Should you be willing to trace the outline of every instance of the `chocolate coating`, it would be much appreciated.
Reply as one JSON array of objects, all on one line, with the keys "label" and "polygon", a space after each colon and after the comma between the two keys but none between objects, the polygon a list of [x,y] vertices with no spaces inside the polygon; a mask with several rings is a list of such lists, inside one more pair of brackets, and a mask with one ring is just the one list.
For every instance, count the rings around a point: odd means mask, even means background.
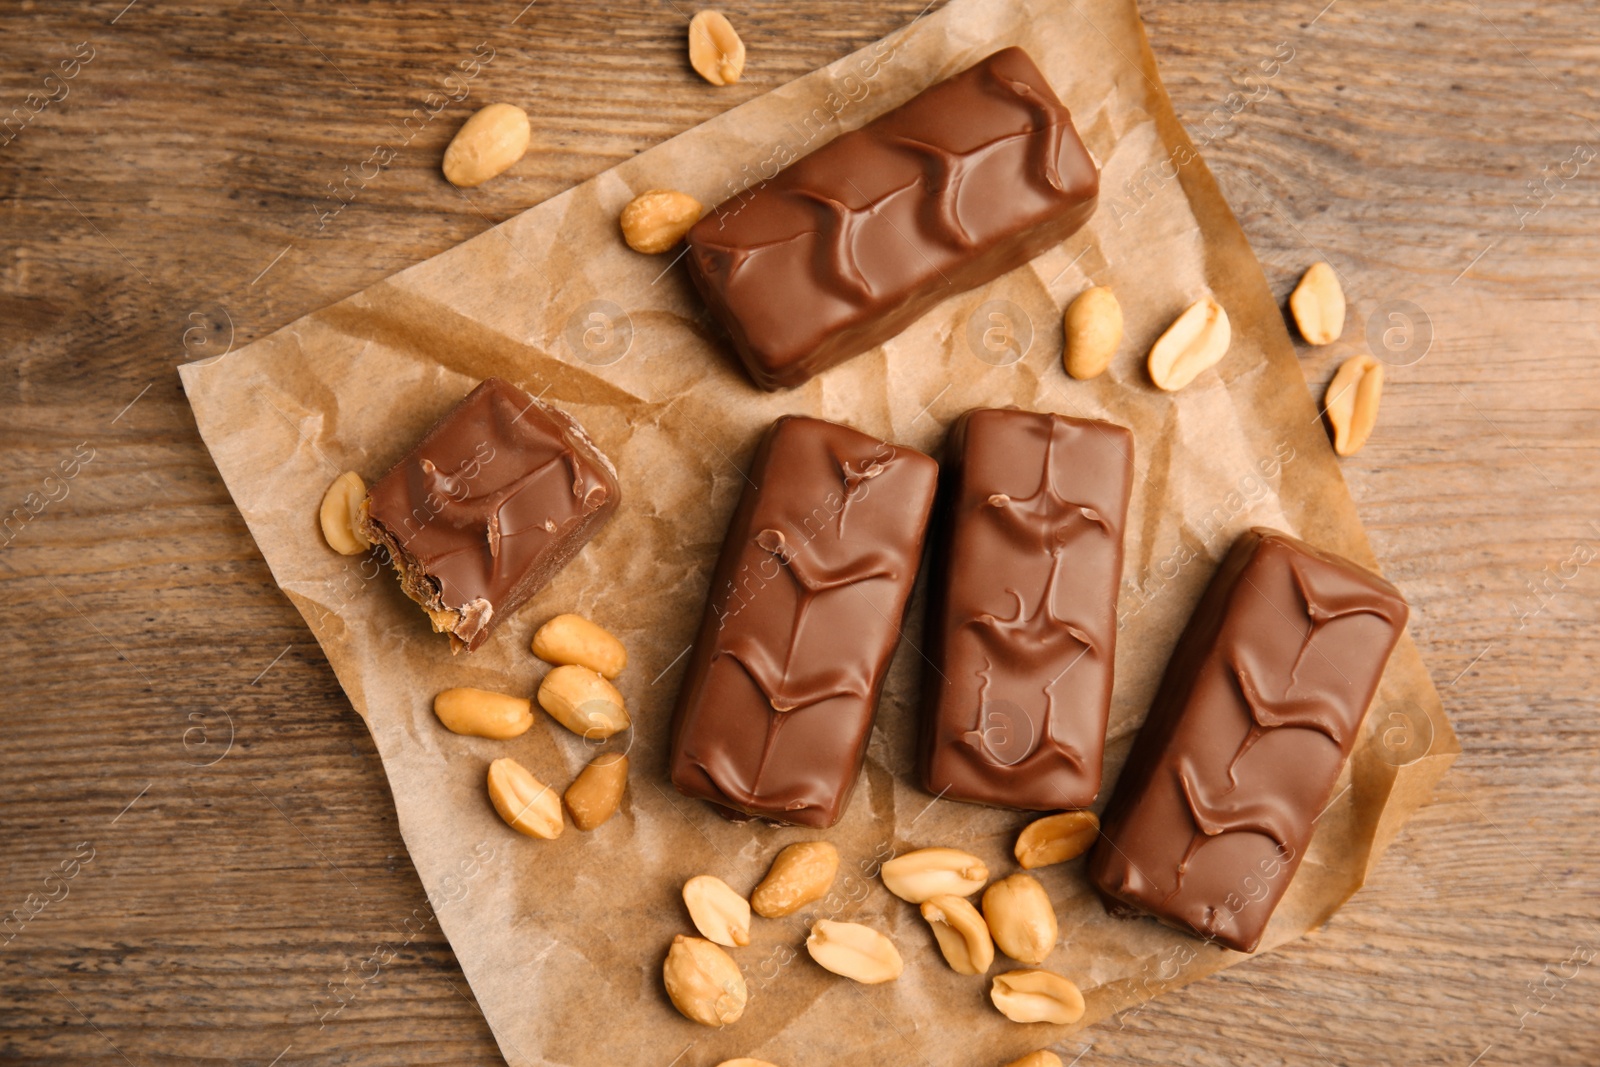
[{"label": "chocolate coating", "polygon": [[1275,908],[1290,884],[1366,714],[1409,610],[1395,587],[1353,563],[1271,529],[1257,528],[1241,536],[1209,586],[1177,647],[1105,816],[1090,864],[1091,879],[1116,913],[1143,912],[1239,951],[1254,952]]},{"label": "chocolate coating", "polygon": [[946,798],[1031,810],[1087,807],[1098,793],[1112,684],[1124,527],[1131,486],[1133,442],[1131,431],[1108,423],[1011,409],[980,409],[965,413],[952,427],[946,449],[937,557],[929,599],[921,761],[924,788]]},{"label": "chocolate coating", "polygon": [[844,134],[767,180],[715,207],[687,235],[690,276],[758,385],[769,390],[791,387],[894,336],[940,301],[988,282],[1033,258],[1083,226],[1095,209],[1099,173],[1058,98],[1026,52],[1014,47],[998,51],[855,131]]},{"label": "chocolate coating", "polygon": [[778,419],[759,444],[715,570],[708,602],[675,711],[670,774],[679,791],[742,814],[813,827],[831,827],[841,815],[861,769],[880,692],[895,647],[920,558],[937,484],[937,465],[929,456],[820,419],[790,416]]},{"label": "chocolate coating", "polygon": [[436,631],[450,633],[453,650],[479,648],[495,626],[542,588],[607,521],[621,499],[615,469],[570,416],[501,379],[489,377],[438,422],[411,452],[370,488],[363,527],[369,538],[388,549],[406,593],[429,613]]}]

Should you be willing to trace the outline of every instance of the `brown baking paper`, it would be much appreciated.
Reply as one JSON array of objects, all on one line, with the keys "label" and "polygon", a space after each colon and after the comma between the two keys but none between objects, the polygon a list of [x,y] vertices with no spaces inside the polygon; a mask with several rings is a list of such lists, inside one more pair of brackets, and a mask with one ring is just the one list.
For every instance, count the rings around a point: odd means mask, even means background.
[{"label": "brown baking paper", "polygon": [[[888,38],[687,132],[453,249],[222,358],[181,368],[201,433],[280,586],[305,616],[382,756],[411,858],[510,1064],[657,1063],[696,1067],[747,1054],[777,1063],[996,1064],[1048,1044],[1075,1054],[1069,1034],[1246,957],[1142,920],[1111,920],[1089,890],[1080,860],[1038,871],[1061,917],[1062,943],[1046,962],[1085,990],[1089,1011],[1078,1027],[1012,1025],[989,1006],[987,980],[957,975],[942,962],[924,921],[873,877],[883,858],[914,847],[949,844],[980,854],[996,877],[1015,869],[1010,848],[1027,815],[933,799],[915,784],[913,761],[922,626],[919,592],[881,706],[865,769],[843,822],[826,834],[725,820],[673,791],[666,770],[670,712],[717,552],[757,436],[779,414],[805,412],[936,453],[947,425],[966,408],[1007,404],[1117,421],[1135,431],[1137,480],[1129,518],[1107,775],[1109,792],[1183,623],[1235,534],[1263,523],[1375,566],[1259,264],[1171,111],[1131,0],[959,0]],[[951,298],[891,342],[789,393],[755,390],[710,327],[679,263],[629,252],[616,231],[621,206],[646,188],[681,188],[708,204],[1005,45],[1026,46],[1060,94],[1104,170],[1101,206],[1091,224],[1064,244],[985,288]],[[624,506],[593,543],[479,652],[457,657],[376,561],[337,556],[323,544],[315,516],[324,487],[346,468],[374,480],[480,379],[500,374],[574,414],[621,470]],[[464,684],[531,695],[545,668],[528,651],[533,628],[564,610],[590,615],[627,643],[631,664],[618,680],[637,725],[606,748],[632,747],[626,809],[598,830],[537,842],[509,831],[485,798],[489,760],[512,755],[560,791],[596,751],[543,715],[523,737],[504,743],[449,734],[430,713],[435,692]],[[1372,864],[1459,750],[1410,638],[1395,651],[1363,740],[1263,943],[1265,951],[1322,923],[1362,884]],[[833,895],[796,917],[756,921],[751,945],[734,951],[752,992],[743,1020],[719,1032],[685,1021],[667,1002],[659,971],[673,934],[693,932],[678,893],[687,877],[712,872],[747,893],[782,844],[822,836],[844,857]],[[1229,311],[1235,336],[1225,361],[1177,395],[1158,392],[1143,374],[1143,352],[1177,313],[1209,289]],[[1111,371],[1090,383],[1067,380],[1060,366],[1062,308],[1089,283],[1113,286],[1127,314],[1126,340]],[[899,981],[869,988],[821,971],[802,949],[811,919],[863,920],[892,936],[908,964]]]}]

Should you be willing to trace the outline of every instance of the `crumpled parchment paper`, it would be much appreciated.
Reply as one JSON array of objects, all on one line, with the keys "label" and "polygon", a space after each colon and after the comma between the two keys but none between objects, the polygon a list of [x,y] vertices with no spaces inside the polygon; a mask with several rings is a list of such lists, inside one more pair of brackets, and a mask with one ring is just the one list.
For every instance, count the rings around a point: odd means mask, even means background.
[{"label": "crumpled parchment paper", "polygon": [[[937,454],[946,425],[968,407],[1010,405],[1117,421],[1135,431],[1136,450],[1104,802],[1188,613],[1235,534],[1254,524],[1274,525],[1372,567],[1374,560],[1308,394],[1280,313],[1243,235],[1169,107],[1132,0],[959,0],[882,41],[705,123],[447,252],[225,356],[180,369],[201,433],[278,583],[306,618],[383,757],[404,837],[436,912],[510,1064],[657,1063],[696,1067],[747,1054],[782,1064],[994,1065],[1053,1042],[1073,1056],[1070,1033],[1245,958],[1144,920],[1109,919],[1075,861],[1038,871],[1060,916],[1063,941],[1046,963],[1085,990],[1089,1012],[1078,1027],[1012,1025],[988,1004],[988,981],[951,972],[916,910],[882,890],[876,865],[896,852],[939,843],[973,850],[1001,877],[1025,815],[933,799],[913,784],[921,592],[883,698],[866,768],[845,819],[826,835],[844,856],[834,894],[789,920],[757,920],[751,945],[734,951],[752,992],[743,1020],[718,1032],[681,1019],[661,989],[660,965],[673,934],[693,932],[678,893],[687,877],[709,872],[748,892],[780,846],[817,833],[728,821],[673,792],[665,774],[670,710],[745,462],[761,432],[780,413],[811,413]],[[1051,80],[1103,168],[1102,205],[1086,229],[1023,269],[944,303],[890,343],[791,392],[765,394],[752,387],[710,326],[679,263],[629,252],[616,230],[621,206],[646,188],[681,188],[708,205],[1000,47],[1024,45]],[[317,507],[326,485],[346,468],[374,480],[479,379],[502,375],[574,414],[621,470],[624,507],[582,555],[478,652],[457,657],[375,560],[335,556],[318,533]],[[531,695],[546,668],[528,650],[533,628],[562,610],[590,615],[626,641],[632,661],[619,680],[637,726],[605,747],[632,749],[626,809],[597,831],[540,843],[509,831],[486,800],[489,760],[511,754],[560,791],[596,751],[545,716],[523,737],[504,743],[449,734],[430,713],[436,691],[465,684]],[[1261,949],[1265,952],[1323,922],[1344,902],[1460,750],[1410,638],[1396,650],[1361,742]],[[1235,336],[1226,360],[1177,395],[1156,391],[1142,369],[1147,346],[1182,309],[1209,289],[1230,312]],[[1111,284],[1126,310],[1126,341],[1110,372],[1088,383],[1068,380],[1060,366],[1062,308],[1088,284]],[[811,919],[862,920],[890,933],[908,962],[898,982],[864,988],[820,970],[802,949]]]}]

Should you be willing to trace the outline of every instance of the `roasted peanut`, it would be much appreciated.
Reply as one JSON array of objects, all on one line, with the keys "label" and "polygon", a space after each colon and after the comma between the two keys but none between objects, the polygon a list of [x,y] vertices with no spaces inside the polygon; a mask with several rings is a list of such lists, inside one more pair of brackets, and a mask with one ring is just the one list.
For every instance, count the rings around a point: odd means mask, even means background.
[{"label": "roasted peanut", "polygon": [[820,840],[792,843],[778,853],[762,882],[755,887],[750,899],[751,908],[761,917],[776,918],[790,915],[827,894],[837,873],[839,858],[837,850],[832,844]]},{"label": "roasted peanut", "polygon": [[627,660],[626,649],[619,640],[603,628],[579,615],[568,613],[552,618],[537,630],[532,640],[532,650],[535,655],[550,663],[582,666],[598,673],[608,680],[613,679],[625,668]]},{"label": "roasted peanut", "polygon": [[984,919],[970,901],[960,896],[940,895],[923,902],[919,911],[932,928],[946,962],[961,975],[983,974],[993,962],[994,948],[992,937]]},{"label": "roasted peanut", "polygon": [[326,490],[319,507],[319,520],[324,537],[329,546],[342,555],[358,555],[370,549],[370,542],[361,531],[359,524],[362,504],[366,496],[366,487],[357,472],[347,471],[335,479]]},{"label": "roasted peanut", "polygon": [[1346,309],[1346,302],[1337,274],[1326,262],[1317,262],[1306,271],[1291,295],[1289,305],[1297,326],[1303,338],[1311,345],[1326,345],[1338,339],[1342,332]]},{"label": "roasted peanut", "polygon": [[1071,377],[1082,380],[1093,379],[1107,369],[1121,342],[1124,322],[1120,304],[1112,290],[1102,285],[1082,291],[1068,306],[1064,319],[1065,336],[1064,367]]},{"label": "roasted peanut", "polygon": [[1045,970],[1026,969],[1013,971],[996,976],[991,987],[991,999],[997,1009],[1009,1019],[1021,1023],[1044,1022],[1067,1024],[1077,1022],[1084,1014],[1085,1002],[1077,986],[1065,978]]},{"label": "roasted peanut", "polygon": [[1340,456],[1353,455],[1367,442],[1377,419],[1384,378],[1384,366],[1370,355],[1362,354],[1349,359],[1340,366],[1328,387],[1325,400],[1327,419],[1334,432],[1334,450]]},{"label": "roasted peanut", "polygon": [[701,875],[692,878],[683,886],[682,895],[692,921],[701,934],[717,944],[730,947],[748,945],[751,916],[750,904],[722,880],[711,875]]},{"label": "roasted peanut", "polygon": [[1016,873],[992,885],[985,891],[982,901],[983,913],[995,942],[1003,953],[1020,962],[1041,963],[1053,949],[1058,933],[1058,923],[1047,893],[1037,879],[1025,873]]},{"label": "roasted peanut", "polygon": [[689,56],[692,67],[709,83],[719,86],[735,84],[741,76],[745,60],[745,45],[725,15],[715,10],[702,10],[692,17],[689,28]]},{"label": "roasted peanut", "polygon": [[1037,819],[1024,828],[1016,841],[1014,852],[1018,862],[1024,869],[1032,869],[1062,862],[1075,858],[1085,852],[1094,842],[1099,832],[1099,820],[1092,811],[1081,810],[1064,812]]},{"label": "roasted peanut", "polygon": [[615,687],[598,673],[586,667],[574,665],[562,665],[551,670],[545,677],[537,693],[538,702],[550,715],[570,730],[588,739],[603,739],[616,734],[631,724],[621,695]]},{"label": "roasted peanut", "polygon": [[604,753],[594,758],[568,787],[563,798],[575,826],[581,831],[593,830],[609,819],[618,809],[626,787],[628,764],[628,755],[620,753]]},{"label": "roasted peanut", "polygon": [[479,110],[466,121],[447,147],[443,158],[443,174],[450,182],[459,187],[474,187],[504,172],[525,154],[531,137],[531,126],[526,112],[518,106],[502,103],[492,103]]},{"label": "roasted peanut", "polygon": [[748,989],[736,962],[721,948],[706,939],[676,935],[663,964],[663,981],[672,1003],[686,1018],[706,1026],[719,1027],[736,1022],[742,1015],[748,999]]},{"label": "roasted peanut", "polygon": [[1054,1053],[1048,1050],[1038,1050],[1009,1063],[1004,1067],[1063,1067],[1061,1059]]},{"label": "roasted peanut", "polygon": [[648,255],[667,251],[676,245],[699,219],[704,209],[696,199],[684,193],[667,190],[650,190],[636,197],[625,207],[620,217],[620,226],[626,243],[634,250]]},{"label": "roasted peanut", "polygon": [[935,896],[945,895],[966,896],[982,888],[988,877],[988,870],[982,861],[971,854],[953,848],[935,847],[917,850],[894,857],[883,864],[881,870],[882,880],[891,893],[911,903],[919,904]]},{"label": "roasted peanut", "polygon": [[774,1067],[776,1066],[766,1061],[745,1057],[723,1061],[716,1067]]},{"label": "roasted peanut", "polygon": [[1159,338],[1149,352],[1148,368],[1151,379],[1160,388],[1167,391],[1175,391],[1189,384],[1203,371],[1217,364],[1226,353],[1231,342],[1231,329],[1226,311],[1209,295],[1187,308]]},{"label": "roasted peanut", "polygon": [[903,970],[903,961],[893,943],[881,932],[861,924],[823,919],[814,923],[806,943],[807,951],[817,963],[831,972],[865,984],[877,984],[898,978]]},{"label": "roasted peanut", "polygon": [[565,827],[559,798],[551,788],[541,783],[523,766],[510,757],[493,760],[488,769],[488,791],[492,804],[505,822],[514,829],[526,835],[546,839],[557,838]]},{"label": "roasted peanut", "polygon": [[450,731],[458,734],[502,740],[514,738],[525,732],[532,726],[531,702],[527,699],[475,688],[453,688],[442,691],[434,698],[433,709],[440,722]]}]

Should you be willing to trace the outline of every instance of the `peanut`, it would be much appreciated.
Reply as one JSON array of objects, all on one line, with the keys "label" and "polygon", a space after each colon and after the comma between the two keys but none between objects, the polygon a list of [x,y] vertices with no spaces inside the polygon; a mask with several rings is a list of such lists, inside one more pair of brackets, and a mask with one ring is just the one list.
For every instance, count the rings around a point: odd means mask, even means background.
[{"label": "peanut", "polygon": [[615,678],[626,667],[627,655],[624,645],[605,629],[579,615],[568,613],[552,618],[537,630],[532,640],[532,652],[540,658],[554,664],[583,666],[600,674],[608,680]]},{"label": "peanut", "polygon": [[762,917],[777,918],[792,914],[827,894],[837,873],[840,855],[831,843],[819,841],[807,841],[790,844],[778,853],[765,877],[752,893],[750,903],[753,910]]},{"label": "peanut", "polygon": [[370,542],[361,531],[359,525],[362,504],[367,492],[363,481],[357,472],[347,471],[337,477],[326,490],[319,509],[319,520],[324,537],[329,546],[342,555],[358,555],[370,549]]},{"label": "peanut", "polygon": [[776,1067],[767,1061],[744,1057],[723,1061],[716,1067]]},{"label": "peanut", "polygon": [[1189,384],[1203,371],[1217,364],[1226,353],[1231,342],[1231,330],[1227,313],[1209,294],[1190,306],[1172,323],[1151,348],[1148,358],[1148,368],[1151,379],[1160,388],[1167,391],[1175,391]]},{"label": "peanut", "polygon": [[663,965],[663,981],[672,1003],[686,1018],[706,1026],[719,1027],[736,1022],[742,1015],[748,999],[748,989],[736,962],[721,948],[706,939],[675,935]]},{"label": "peanut", "polygon": [[817,963],[829,971],[864,984],[877,984],[898,978],[903,970],[903,960],[893,944],[885,934],[861,924],[822,919],[814,923],[806,943],[807,951]]},{"label": "peanut", "polygon": [[691,66],[707,81],[716,86],[734,85],[741,76],[745,60],[745,45],[726,16],[715,10],[702,10],[691,19],[689,30],[689,55]]},{"label": "peanut", "polygon": [[514,829],[526,835],[546,839],[556,838],[563,832],[564,824],[560,801],[554,791],[540,782],[521,764],[509,757],[493,760],[488,769],[488,791],[492,804],[505,822]]},{"label": "peanut", "polygon": [[1054,1053],[1048,1050],[1038,1050],[1009,1063],[1004,1067],[1063,1067],[1061,1059]]},{"label": "peanut", "polygon": [[748,945],[751,914],[750,904],[722,880],[711,875],[701,875],[692,878],[683,886],[682,895],[693,923],[701,934],[717,944],[730,947]]},{"label": "peanut", "polygon": [[940,895],[923,902],[920,909],[922,915],[932,928],[945,960],[958,973],[966,975],[983,974],[993,962],[994,946],[986,921],[964,896]]},{"label": "peanut", "polygon": [[1044,1022],[1068,1025],[1081,1019],[1085,1010],[1085,1002],[1077,986],[1065,978],[1046,970],[1024,969],[998,975],[993,981],[990,997],[996,1008],[1010,1020],[1021,1023]]},{"label": "peanut", "polygon": [[440,722],[449,730],[457,734],[503,740],[516,738],[532,726],[531,702],[527,699],[475,688],[453,688],[442,691],[434,698],[433,709]]},{"label": "peanut", "polygon": [[531,127],[528,116],[520,107],[503,103],[491,103],[473,114],[462,126],[445,150],[443,162],[443,175],[456,187],[475,187],[507,170],[525,154],[531,138]]},{"label": "peanut", "polygon": [[1376,423],[1384,378],[1384,366],[1370,355],[1362,354],[1345,361],[1336,372],[1328,387],[1326,395],[1326,417],[1334,432],[1334,451],[1341,456],[1353,455],[1366,443]]},{"label": "peanut", "polygon": [[1093,812],[1084,810],[1064,812],[1040,818],[1029,824],[1020,834],[1013,849],[1017,860],[1024,869],[1033,869],[1070,860],[1084,853],[1095,842],[1099,829],[1099,820]]},{"label": "peanut", "polygon": [[1289,298],[1290,308],[1301,335],[1310,345],[1326,345],[1338,339],[1342,332],[1346,310],[1346,302],[1337,274],[1326,262],[1317,262],[1307,269]]},{"label": "peanut", "polygon": [[1065,336],[1064,367],[1071,377],[1082,380],[1093,379],[1107,369],[1121,342],[1124,322],[1120,303],[1108,287],[1096,286],[1082,292],[1068,306],[1064,319]]},{"label": "peanut", "polygon": [[1023,963],[1040,963],[1047,957],[1054,946],[1058,933],[1057,919],[1047,893],[1037,879],[1025,873],[1017,873],[991,885],[982,897],[982,910],[995,942],[1006,955]]},{"label": "peanut", "polygon": [[628,755],[619,753],[604,753],[594,758],[567,789],[563,797],[567,809],[577,829],[587,832],[596,828],[609,819],[618,809],[626,786],[628,767]]},{"label": "peanut", "polygon": [[890,859],[882,865],[881,876],[886,887],[893,894],[910,903],[919,904],[939,895],[966,896],[982,888],[988,877],[988,871],[983,862],[971,854],[952,848],[937,847],[916,850]]},{"label": "peanut", "polygon": [[544,678],[537,693],[538,702],[551,716],[570,730],[588,739],[605,739],[629,727],[630,721],[620,692],[598,673],[586,667],[575,665],[564,665],[553,668]]},{"label": "peanut", "polygon": [[629,247],[640,253],[655,254],[667,251],[676,245],[699,219],[704,210],[700,202],[687,194],[669,190],[650,190],[634,198],[623,210],[620,217],[620,228]]}]

